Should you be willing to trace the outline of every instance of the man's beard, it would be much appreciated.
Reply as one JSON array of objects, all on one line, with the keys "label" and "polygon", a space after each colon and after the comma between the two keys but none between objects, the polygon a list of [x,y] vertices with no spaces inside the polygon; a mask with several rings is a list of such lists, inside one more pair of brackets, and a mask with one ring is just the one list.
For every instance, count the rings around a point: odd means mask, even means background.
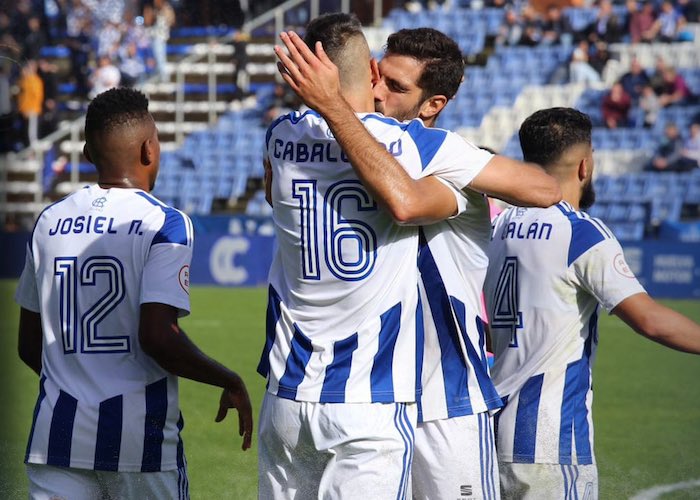
[{"label": "man's beard", "polygon": [[580,200],[579,205],[581,209],[586,209],[590,207],[594,204],[596,195],[593,185],[592,177],[587,184],[583,187]]},{"label": "man's beard", "polygon": [[383,104],[375,100],[375,111],[384,115],[395,119],[401,121],[411,120],[419,117],[421,105],[422,103],[407,111],[398,111],[391,115],[389,115],[385,112]]}]

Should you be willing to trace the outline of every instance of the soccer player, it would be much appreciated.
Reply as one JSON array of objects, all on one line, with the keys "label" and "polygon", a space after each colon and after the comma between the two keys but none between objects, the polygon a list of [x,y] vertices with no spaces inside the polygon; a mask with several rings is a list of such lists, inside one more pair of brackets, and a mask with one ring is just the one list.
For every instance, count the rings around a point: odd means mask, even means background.
[{"label": "soccer player", "polygon": [[100,94],[89,104],[85,125],[85,156],[96,166],[99,181],[47,207],[38,218],[28,246],[25,266],[15,297],[20,306],[19,353],[22,360],[40,376],[40,386],[25,458],[31,498],[93,499],[98,498],[189,498],[186,464],[180,433],[184,424],[178,401],[178,376],[223,388],[216,420],[221,422],[229,408],[237,408],[244,450],[250,447],[253,423],[249,397],[241,377],[202,353],[178,325],[178,318],[189,314],[189,272],[193,240],[191,219],[149,195],[158,174],[160,149],[156,125],[148,110],[148,98],[134,89],[118,88]]},{"label": "soccer player", "polygon": [[[494,192],[514,203],[547,206],[560,200],[559,189],[551,189],[557,183],[539,168],[494,155],[490,161],[469,186],[460,192],[467,207],[456,217],[420,228],[420,288],[425,337],[419,405],[419,423],[416,430],[415,458],[412,469],[414,498],[450,498],[467,493],[486,498],[498,498],[499,492],[494,440],[489,411],[500,407],[501,400],[489,378],[486,361],[480,297],[487,264],[485,253],[490,234],[489,210],[485,196],[479,192]],[[387,52],[380,65],[380,78],[374,85],[375,105],[390,116],[402,118],[420,117],[426,125],[432,126],[441,111],[457,90],[461,82],[464,68],[461,53],[453,40],[432,29],[403,30],[389,38]],[[307,55],[310,67],[305,68],[305,78],[294,82],[306,103],[311,102],[324,115],[330,115],[337,128],[345,129],[353,120],[351,115],[343,118],[336,111],[338,99],[313,89],[334,89],[333,80],[324,75],[333,66],[325,63],[321,49],[320,59]],[[388,206],[400,205],[409,194],[396,180],[399,173],[387,168],[379,175],[365,181],[368,186],[375,188],[377,199]],[[359,143],[359,132],[345,135],[344,147],[367,150],[369,143]],[[362,172],[361,163],[356,163],[356,169]]]},{"label": "soccer player", "polygon": [[600,303],[606,311],[618,316],[640,334],[677,350],[700,354],[700,325],[656,302],[644,291],[625,261],[622,248],[609,229],[600,221],[581,211],[594,203],[591,122],[587,115],[570,108],[554,108],[538,111],[524,121],[518,132],[525,160],[540,163],[561,185],[563,200],[555,206],[545,209],[510,208],[497,217],[488,254],[490,259],[485,288],[495,359],[492,376],[507,404],[497,416],[497,444],[503,498],[597,498],[598,483],[593,446],[592,393],[592,367],[598,342],[597,323]]},{"label": "soccer player", "polygon": [[[481,265],[481,280],[478,280],[474,291],[470,293],[471,285],[459,284],[462,277],[461,269],[455,267],[449,254],[441,258],[446,260],[445,266],[440,269],[436,267],[431,252],[449,251],[449,241],[443,241],[438,243],[433,242],[434,249],[425,249],[422,253],[424,281],[429,284],[431,291],[429,297],[435,316],[434,320],[440,331],[439,335],[434,331],[433,345],[437,350],[437,362],[434,356],[420,367],[425,371],[427,365],[432,373],[440,370],[440,347],[436,344],[442,344],[445,351],[450,353],[445,372],[454,377],[446,393],[444,385],[441,389],[430,388],[436,393],[436,399],[441,399],[442,407],[446,405],[445,398],[450,397],[449,403],[454,411],[463,411],[470,407],[469,388],[473,391],[475,387],[468,387],[467,376],[468,369],[463,359],[477,359],[480,374],[485,374],[485,378],[471,374],[477,390],[491,391],[491,403],[495,409],[500,400],[490,384],[484,364],[485,358],[482,347],[481,352],[475,350],[471,344],[467,347],[462,336],[473,330],[474,338],[479,339],[479,325],[476,315],[479,308],[479,295],[486,264]],[[321,50],[320,59],[316,58],[294,34],[282,37],[289,50],[292,61],[282,53],[278,52],[286,73],[285,78],[307,103],[312,105],[324,115],[331,114],[338,108],[342,101],[340,93],[333,95],[336,85],[332,79],[319,78],[317,73],[323,73],[324,68],[333,73],[334,67]],[[494,189],[500,189],[505,194],[524,197],[524,203],[552,203],[559,199],[558,189],[552,189],[554,182],[537,167],[526,165],[501,158],[491,158],[488,165],[477,176],[473,183]],[[392,212],[400,210],[402,200],[405,205],[413,205],[405,202],[411,195],[410,190],[406,191],[400,180],[388,169],[377,169],[362,180],[369,189],[375,188],[375,197],[386,205]],[[367,132],[362,129],[350,134],[342,131],[352,122],[359,123],[352,113],[343,119],[338,112],[329,123],[332,129],[336,125],[338,129],[332,130],[341,143],[341,135],[346,139],[342,144],[346,151],[362,151],[362,156],[367,156],[374,140],[367,142],[357,142],[356,138]],[[515,166],[531,176],[519,185],[515,191],[514,186],[504,186],[509,181],[497,175],[490,176],[489,170],[503,168],[507,171]],[[471,220],[471,227],[482,228],[485,232],[482,236],[484,247],[488,241],[490,226],[487,209],[482,195],[470,194],[477,196],[469,203],[477,203],[481,201],[486,209],[483,220]],[[474,433],[476,439],[473,443],[475,460],[480,463],[479,454],[479,427],[483,426],[482,437],[487,435],[487,424],[474,419]],[[445,488],[445,496],[458,495],[473,487],[468,483],[458,483],[454,481],[449,484],[454,488]],[[444,278],[440,276],[440,272],[447,273],[450,290],[456,290],[456,301],[452,305],[445,289]],[[459,85],[463,69],[461,58],[458,51],[456,70],[457,74],[454,92]],[[480,486],[473,486],[476,490],[481,491],[481,470],[477,468],[476,481]],[[361,177],[368,171],[358,167],[363,161],[353,163]],[[488,491],[493,497],[498,495],[497,487],[493,483]],[[471,301],[472,297],[475,304],[473,308],[470,303],[466,312],[462,300]],[[458,465],[462,467],[465,460],[464,454],[460,452]],[[477,407],[485,405],[477,399],[484,396],[474,396],[474,402]],[[456,309],[454,314],[461,317],[455,322],[452,317],[452,306]],[[434,135],[445,135],[445,131],[434,130]],[[366,180],[376,173],[380,179]],[[443,482],[445,477],[437,477],[435,483]],[[473,216],[477,211],[468,205],[470,212]],[[470,223],[466,222],[458,227],[467,228]],[[394,193],[395,197],[385,196],[385,193]],[[492,433],[489,446],[493,447],[493,438]],[[354,58],[355,64],[360,60],[358,55]],[[468,197],[461,193],[459,194],[469,202]],[[430,492],[432,485],[424,485]],[[491,470],[496,470],[491,459]],[[430,307],[426,307],[425,312],[430,313]],[[453,161],[460,162],[461,158],[457,157]],[[542,191],[538,192],[537,187],[543,187]],[[431,320],[426,327],[433,324]],[[464,428],[458,430],[463,433]],[[425,384],[423,390],[427,390]],[[484,253],[482,248],[481,257]]]}]

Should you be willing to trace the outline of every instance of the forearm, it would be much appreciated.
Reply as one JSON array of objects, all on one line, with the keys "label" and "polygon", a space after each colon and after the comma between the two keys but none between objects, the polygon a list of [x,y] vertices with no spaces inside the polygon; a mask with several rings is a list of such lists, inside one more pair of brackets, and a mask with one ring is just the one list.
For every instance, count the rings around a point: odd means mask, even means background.
[{"label": "forearm", "polygon": [[[426,224],[442,220],[455,214],[457,207],[456,202],[445,204],[445,195],[449,193],[449,188],[440,185],[439,181],[422,179],[418,180],[411,178],[401,165],[369,132],[355,114],[347,101],[341,99],[339,103],[321,112],[360,180],[373,197],[388,210],[392,217],[399,223],[414,224]],[[450,193],[447,199],[455,196]],[[443,195],[436,198],[435,193]]]},{"label": "forearm", "polygon": [[207,384],[224,388],[234,387],[239,376],[218,362],[209,357],[200,350],[177,324],[171,324],[172,331],[167,339],[155,345],[142,345],[147,354],[151,356],[162,368],[174,375]]}]

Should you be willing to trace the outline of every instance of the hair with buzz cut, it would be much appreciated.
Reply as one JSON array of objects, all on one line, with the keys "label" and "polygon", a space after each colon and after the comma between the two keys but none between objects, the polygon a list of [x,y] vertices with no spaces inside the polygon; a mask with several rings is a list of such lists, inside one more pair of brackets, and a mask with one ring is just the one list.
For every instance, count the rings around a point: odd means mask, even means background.
[{"label": "hair with buzz cut", "polygon": [[423,90],[423,100],[435,95],[443,95],[450,99],[456,95],[464,76],[465,65],[461,50],[455,41],[443,33],[432,28],[418,28],[414,29],[403,29],[389,36],[384,53],[411,57],[425,64],[417,85]]},{"label": "hair with buzz cut", "polygon": [[592,123],[588,115],[572,108],[556,107],[538,111],[529,116],[522,124],[519,130],[519,138],[525,161],[536,163],[546,167],[555,163],[568,148],[581,144],[591,145]]},{"label": "hair with buzz cut", "polygon": [[144,94],[137,90],[129,88],[114,88],[97,95],[88,106],[85,122],[85,132],[86,140],[90,141],[98,133],[109,133],[121,127],[135,125],[150,117],[148,109],[149,100]]},{"label": "hair with buzz cut", "polygon": [[362,25],[356,15],[352,14],[338,13],[327,13],[319,16],[312,20],[307,26],[304,41],[313,52],[316,42],[320,41],[322,43],[324,50],[330,59],[335,61],[341,50],[349,39],[359,35],[364,36],[362,29]]}]

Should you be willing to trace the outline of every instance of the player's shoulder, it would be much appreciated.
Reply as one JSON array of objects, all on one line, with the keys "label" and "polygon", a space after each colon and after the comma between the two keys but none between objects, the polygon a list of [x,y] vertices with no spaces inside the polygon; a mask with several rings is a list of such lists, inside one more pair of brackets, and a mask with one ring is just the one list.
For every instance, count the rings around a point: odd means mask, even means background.
[{"label": "player's shoulder", "polygon": [[136,190],[132,193],[135,198],[143,203],[148,211],[144,220],[145,230],[149,230],[155,233],[152,241],[152,245],[160,243],[175,243],[192,247],[194,234],[192,222],[187,214],[165,203],[149,193],[140,190]]},{"label": "player's shoulder", "polygon": [[617,242],[613,233],[604,222],[597,218],[591,216],[582,210],[577,210],[567,202],[561,201],[556,207],[569,224],[571,229],[571,236],[569,250],[568,263],[571,264],[582,255],[597,245],[607,241],[612,242]]},{"label": "player's shoulder", "polygon": [[280,116],[269,125],[266,135],[266,144],[272,135],[278,131],[283,127],[291,128],[301,130],[323,126],[325,125],[325,120],[315,111],[311,109],[304,109],[289,112]]}]

